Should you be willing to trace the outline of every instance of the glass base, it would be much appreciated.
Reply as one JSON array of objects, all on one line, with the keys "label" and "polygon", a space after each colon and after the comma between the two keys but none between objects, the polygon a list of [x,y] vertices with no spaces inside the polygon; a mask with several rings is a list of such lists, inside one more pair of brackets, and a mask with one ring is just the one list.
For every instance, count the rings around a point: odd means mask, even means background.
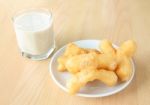
[{"label": "glass base", "polygon": [[21,52],[22,56],[25,57],[26,57],[33,60],[43,60],[48,58],[52,53],[55,49],[55,46],[53,46],[46,54],[36,55],[29,54],[25,52]]}]

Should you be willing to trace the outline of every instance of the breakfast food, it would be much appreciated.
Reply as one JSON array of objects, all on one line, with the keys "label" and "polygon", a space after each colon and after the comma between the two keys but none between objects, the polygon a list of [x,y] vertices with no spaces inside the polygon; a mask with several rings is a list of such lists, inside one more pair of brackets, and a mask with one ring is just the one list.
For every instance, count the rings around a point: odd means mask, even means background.
[{"label": "breakfast food", "polygon": [[102,40],[102,41],[99,47],[101,51],[102,52],[106,54],[108,54],[114,56],[116,52],[116,49],[113,47],[111,42],[107,40]]},{"label": "breakfast food", "polygon": [[99,50],[81,48],[76,45],[72,43],[68,44],[68,45],[63,55],[58,58],[58,70],[61,71],[68,71],[72,76],[67,82],[67,87],[70,94],[74,94],[76,93],[89,82],[96,80],[98,80],[108,86],[114,86],[116,85],[118,81],[120,81],[124,82],[130,79],[132,72],[132,65],[130,60],[136,50],[136,45],[134,41],[130,40],[129,40],[125,42],[118,48],[114,48],[114,47],[110,41],[106,40],[102,40],[99,47]]},{"label": "breakfast food", "polygon": [[67,82],[67,86],[69,90],[69,93],[74,94],[80,90],[80,88],[87,84],[88,82],[96,80],[99,80],[104,83],[108,85],[109,86],[114,86],[117,82],[118,78],[116,74],[114,73],[116,72],[106,70],[104,69],[99,70],[97,69],[86,69],[82,70],[81,72],[79,72],[74,76]]},{"label": "breakfast food", "polygon": [[122,54],[128,57],[132,57],[136,50],[136,46],[137,47],[135,42],[133,40],[129,40],[121,44],[120,48],[118,50],[119,53],[124,53]]},{"label": "breakfast food", "polygon": [[116,73],[122,82],[123,81],[127,81],[129,79],[132,72],[132,67],[131,62],[130,60],[134,53],[135,53],[136,49],[136,43],[133,41],[129,40],[125,42],[120,46],[121,47],[117,49],[117,55],[118,63],[118,67],[116,71]]},{"label": "breakfast food", "polygon": [[130,77],[132,72],[132,66],[130,60],[130,59],[125,56],[122,56],[121,59],[121,61],[117,63],[120,63],[118,64],[118,68],[116,69],[116,73],[120,79],[121,81],[125,81],[129,80]]},{"label": "breakfast food", "polygon": [[101,43],[101,51],[105,53],[107,53],[111,56],[113,56],[117,59],[117,63],[118,65],[116,70],[116,74],[117,74],[121,81],[126,81],[130,78],[132,71],[132,67],[131,62],[130,60],[134,53],[135,53],[136,49],[136,44],[133,40],[129,40],[121,44],[121,45],[118,49],[114,49],[111,43],[112,42],[110,42],[107,40],[103,40]]},{"label": "breakfast food", "polygon": [[68,59],[68,61],[66,63],[66,67],[69,72],[73,74],[77,73],[83,69],[89,69],[87,68],[93,69],[97,69],[98,67],[98,59],[97,58],[98,54],[94,53],[90,53],[86,54],[83,54],[74,56]]},{"label": "breakfast food", "polygon": [[83,54],[74,56],[68,59],[68,61],[66,63],[66,67],[68,71],[72,73],[76,73],[82,70],[82,69],[86,69],[90,68],[95,69],[102,68],[114,71],[117,66],[117,60],[115,60],[115,57],[110,56],[107,54],[99,54],[93,53],[89,53],[87,54]]},{"label": "breakfast food", "polygon": [[101,53],[95,49],[87,49],[81,48],[76,45],[72,43],[71,43],[69,44],[68,44],[66,49],[63,55],[58,58],[57,60],[59,64],[58,65],[58,70],[61,71],[66,71],[67,70],[66,67],[66,63],[68,59],[76,55],[84,54],[91,53],[98,53],[96,54]]},{"label": "breakfast food", "polygon": [[65,64],[68,58],[73,57],[71,56],[82,54],[87,52],[83,49],[81,48],[80,48],[74,44],[73,43],[69,43],[71,44],[68,44],[66,49],[64,53],[61,57],[58,58],[58,64],[59,62],[58,69],[60,71],[65,71],[66,69]]}]

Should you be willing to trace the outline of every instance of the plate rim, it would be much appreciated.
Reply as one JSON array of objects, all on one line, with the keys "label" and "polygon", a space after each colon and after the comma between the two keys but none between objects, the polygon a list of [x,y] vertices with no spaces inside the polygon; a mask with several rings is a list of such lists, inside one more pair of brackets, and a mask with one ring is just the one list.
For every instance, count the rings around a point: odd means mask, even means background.
[{"label": "plate rim", "polygon": [[[127,82],[126,80],[126,84],[125,84],[121,87],[114,91],[108,92],[110,93],[96,94],[94,95],[93,93],[92,95],[88,94],[77,93],[74,95],[78,96],[90,98],[96,98],[109,96],[120,92],[126,88],[127,86],[128,88],[128,86],[132,81],[134,77],[135,73],[135,68],[134,59],[131,58],[130,61],[131,59],[132,67],[132,73],[130,78]],[[52,62],[57,54],[66,47],[69,43],[68,43],[66,44],[57,50],[52,57],[49,64],[49,72],[53,81],[55,82],[58,87],[59,87],[64,91],[68,93],[68,92],[67,88],[66,88],[59,83],[60,82],[56,80],[55,77],[52,72],[52,67],[51,69]],[[79,40],[71,42],[70,43],[78,43],[82,41],[99,41],[99,42],[103,40],[90,39],[86,39],[88,40]],[[114,46],[117,47],[118,47],[118,46],[113,43]]]}]

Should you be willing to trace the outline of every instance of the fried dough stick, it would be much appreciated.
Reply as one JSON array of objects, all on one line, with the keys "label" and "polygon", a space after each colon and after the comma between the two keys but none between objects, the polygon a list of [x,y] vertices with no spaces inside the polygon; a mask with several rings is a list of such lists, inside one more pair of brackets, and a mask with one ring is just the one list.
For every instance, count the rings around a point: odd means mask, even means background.
[{"label": "fried dough stick", "polygon": [[66,49],[63,55],[61,56],[57,59],[58,63],[58,70],[61,71],[66,71],[66,66],[65,65],[68,59],[76,55],[84,54],[88,53],[92,53],[90,52],[99,54],[100,52],[98,50],[92,49],[85,49],[81,48],[76,45],[72,43],[71,43],[69,44],[68,44]]},{"label": "fried dough stick", "polygon": [[94,70],[88,69],[84,69],[86,70],[83,70],[75,75],[73,75],[73,76],[67,83],[67,87],[69,91],[70,94],[74,94],[76,93],[89,82],[91,81],[98,80],[109,86],[114,86],[117,82],[118,78],[116,74],[115,73],[115,72],[102,69],[101,70],[93,69]]},{"label": "fried dough stick", "polygon": [[74,74],[75,73],[76,73],[84,69],[90,68],[95,69],[104,69],[113,70],[111,71],[115,70],[115,69],[117,66],[117,62],[114,57],[110,56],[111,55],[103,54],[89,53],[87,54],[82,54],[74,56],[69,59],[68,60],[66,63],[66,67],[69,72]]},{"label": "fried dough stick", "polygon": [[119,47],[121,48],[117,49],[117,55],[118,63],[118,67],[116,71],[116,73],[120,79],[121,81],[125,81],[129,80],[130,77],[132,73],[132,65],[130,59],[131,61],[131,58],[135,52],[136,50],[136,43],[134,41],[130,40],[129,40],[125,42]]}]

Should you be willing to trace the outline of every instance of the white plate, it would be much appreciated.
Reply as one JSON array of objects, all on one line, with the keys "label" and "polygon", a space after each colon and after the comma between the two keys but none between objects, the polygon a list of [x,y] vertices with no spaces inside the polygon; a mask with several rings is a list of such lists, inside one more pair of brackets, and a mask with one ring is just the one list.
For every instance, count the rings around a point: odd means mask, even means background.
[{"label": "white plate", "polygon": [[[119,92],[129,85],[129,83],[130,83],[134,76],[135,71],[134,66],[133,60],[131,60],[133,69],[132,69],[133,71],[131,77],[128,81],[118,84],[117,85],[113,87],[109,87],[98,81],[92,82],[88,84],[79,91],[76,95],[84,97],[102,97],[111,95]],[[67,72],[59,72],[57,69],[57,64],[58,66],[57,59],[58,57],[63,54],[64,51],[66,47],[66,44],[65,46],[59,49],[53,56],[50,62],[50,64],[49,68],[51,76],[55,83],[62,89],[67,92],[68,91],[66,85],[66,81],[70,78],[70,74]],[[74,43],[81,47],[86,48],[91,48],[98,49],[98,45],[100,42],[100,40],[79,40],[81,41],[72,42]]]}]

